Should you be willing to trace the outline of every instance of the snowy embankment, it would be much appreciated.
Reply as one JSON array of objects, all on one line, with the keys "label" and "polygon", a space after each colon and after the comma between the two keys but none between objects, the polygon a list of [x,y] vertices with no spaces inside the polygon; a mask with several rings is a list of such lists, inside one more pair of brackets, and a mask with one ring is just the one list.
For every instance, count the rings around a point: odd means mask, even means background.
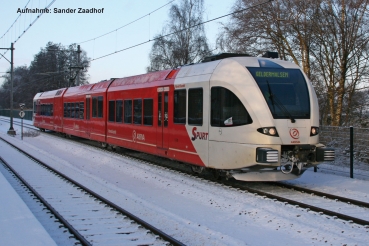
[{"label": "snowy embankment", "polygon": [[[25,137],[21,142],[19,134],[14,137],[6,135],[9,124],[0,121],[0,135],[30,153],[86,186],[109,199],[134,214],[144,219],[187,245],[345,245],[366,245],[369,240],[369,228],[352,224],[310,211],[243,192],[169,170],[131,160],[111,153],[45,134],[34,137]],[[369,181],[359,180],[317,172],[307,171],[301,178],[291,182],[310,188],[313,188],[369,202]],[[0,150],[0,155],[4,158],[12,159],[5,150]],[[17,132],[20,133],[20,127],[14,126]]]}]

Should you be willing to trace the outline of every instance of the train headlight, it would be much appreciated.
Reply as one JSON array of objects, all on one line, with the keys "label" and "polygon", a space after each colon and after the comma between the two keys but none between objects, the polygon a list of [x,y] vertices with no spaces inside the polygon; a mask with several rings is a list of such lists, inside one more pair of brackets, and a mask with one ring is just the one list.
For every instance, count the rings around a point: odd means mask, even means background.
[{"label": "train headlight", "polygon": [[278,137],[279,136],[277,131],[275,127],[264,127],[262,128],[258,128],[257,131],[263,134],[270,136]]},{"label": "train headlight", "polygon": [[315,136],[319,134],[319,127],[313,127],[315,126],[311,127],[310,137],[311,136]]}]

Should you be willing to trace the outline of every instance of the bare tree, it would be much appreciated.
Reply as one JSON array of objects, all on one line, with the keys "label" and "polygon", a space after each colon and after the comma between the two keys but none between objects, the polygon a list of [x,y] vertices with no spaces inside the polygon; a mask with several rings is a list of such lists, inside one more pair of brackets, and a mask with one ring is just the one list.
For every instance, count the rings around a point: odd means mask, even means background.
[{"label": "bare tree", "polygon": [[[368,45],[369,37],[367,9],[369,1],[365,0],[345,1],[347,0],[326,0],[319,3],[319,14],[316,23],[314,30],[316,47],[313,50],[312,54],[319,67],[319,74],[325,84],[329,105],[329,111],[333,125],[337,126],[342,124],[342,115],[344,114],[345,98],[347,99],[346,105],[350,108],[352,98],[358,87],[368,73]],[[346,119],[350,114],[350,110],[346,110]]]},{"label": "bare tree", "polygon": [[[305,1],[293,0],[278,0],[269,4],[258,7],[248,11],[242,11],[232,16],[230,23],[223,25],[223,29],[218,38],[217,43],[222,50],[259,54],[266,50],[275,50],[279,52],[281,59],[292,61],[300,66],[316,87],[320,103],[323,107],[323,122],[327,123],[329,118],[332,125],[342,125],[342,115],[346,112],[347,118],[350,113],[351,101],[354,94],[361,85],[364,77],[368,75],[368,44],[369,38],[368,25],[369,21],[367,12],[368,0],[309,0]],[[235,11],[253,6],[259,1],[236,0],[233,10]]]},{"label": "bare tree", "polygon": [[150,64],[146,71],[154,71],[173,68],[186,64],[197,62],[201,60],[210,53],[203,25],[197,25],[202,22],[203,8],[203,0],[181,0],[179,5],[175,4],[172,5],[169,12],[169,20],[167,25],[163,29],[161,34],[155,36],[155,42],[154,42],[149,56],[150,58]]}]

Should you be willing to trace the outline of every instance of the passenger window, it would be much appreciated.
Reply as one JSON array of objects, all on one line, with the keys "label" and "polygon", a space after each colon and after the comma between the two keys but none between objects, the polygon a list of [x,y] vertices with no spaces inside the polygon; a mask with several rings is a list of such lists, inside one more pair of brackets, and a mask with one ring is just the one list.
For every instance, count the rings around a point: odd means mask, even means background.
[{"label": "passenger window", "polygon": [[129,124],[133,123],[132,122],[132,100],[125,100],[124,103],[124,123]]},{"label": "passenger window", "polygon": [[79,105],[80,103],[79,110],[79,117],[80,119],[84,119],[84,102],[80,102]]},{"label": "passenger window", "polygon": [[71,103],[67,103],[67,116],[68,118],[71,117],[70,114],[70,107]]},{"label": "passenger window", "polygon": [[237,96],[234,93],[227,89],[222,87],[211,87],[211,126],[226,127],[238,126],[243,125],[250,124],[253,122],[249,114],[244,106]]},{"label": "passenger window", "polygon": [[188,124],[191,125],[202,125],[203,123],[203,89],[201,88],[197,88],[195,89],[189,89],[188,98],[189,103],[188,104]]},{"label": "passenger window", "polygon": [[134,124],[142,124],[142,99],[135,99],[134,102]]},{"label": "passenger window", "polygon": [[111,122],[115,122],[115,101],[109,101],[109,121]]},{"label": "passenger window", "polygon": [[174,93],[174,109],[173,122],[177,124],[185,124],[186,122],[186,90],[184,89],[182,90],[175,90]]},{"label": "passenger window", "polygon": [[153,99],[144,99],[144,125],[147,125],[152,126],[153,124]]},{"label": "passenger window", "polygon": [[104,117],[103,116],[103,96],[99,96],[98,99],[98,113],[97,117],[100,118]]},{"label": "passenger window", "polygon": [[89,120],[90,120],[90,108],[91,102],[90,104],[91,99],[90,98],[86,98],[86,119]]},{"label": "passenger window", "polygon": [[71,116],[69,117],[74,118],[75,118],[75,105],[76,104],[72,103],[70,105],[70,112]]},{"label": "passenger window", "polygon": [[92,117],[97,117],[98,113],[97,115],[97,103],[98,105],[97,101],[98,103],[97,97],[93,97],[92,100]]},{"label": "passenger window", "polygon": [[79,104],[77,101],[75,104],[74,102],[75,108],[75,118],[79,119]]},{"label": "passenger window", "polygon": [[51,104],[49,105],[50,109],[50,116],[53,116],[53,104]]},{"label": "passenger window", "polygon": [[117,100],[116,103],[116,122],[122,123],[123,119],[123,101],[121,100]]}]

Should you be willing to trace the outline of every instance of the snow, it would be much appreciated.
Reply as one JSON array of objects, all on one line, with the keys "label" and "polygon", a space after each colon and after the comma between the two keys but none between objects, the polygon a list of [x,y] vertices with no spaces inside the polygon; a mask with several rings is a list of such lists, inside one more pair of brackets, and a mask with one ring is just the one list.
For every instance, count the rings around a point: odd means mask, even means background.
[{"label": "snow", "polygon": [[[9,124],[0,120],[0,136],[39,158],[87,187],[104,196],[135,215],[142,218],[187,245],[345,245],[366,245],[369,240],[369,228],[347,222],[297,207],[278,202],[252,194],[223,186],[215,183],[178,173],[174,171],[135,161],[130,159],[71,141],[44,134],[37,136],[20,138],[20,127],[15,124],[14,127],[18,134],[14,137],[8,136],[6,132],[9,128]],[[350,178],[309,170],[300,178],[289,182],[305,187],[369,202],[369,181]],[[0,237],[11,240],[11,234],[17,234],[16,215],[12,221],[7,220]],[[9,162],[17,160],[5,144],[1,144],[0,156]],[[1,211],[13,210],[11,208],[5,208]],[[8,188],[5,192],[11,193]]]},{"label": "snow", "polygon": [[55,243],[29,209],[2,174],[0,172],[0,197],[2,198],[0,204],[0,244],[3,245],[56,245]]}]

